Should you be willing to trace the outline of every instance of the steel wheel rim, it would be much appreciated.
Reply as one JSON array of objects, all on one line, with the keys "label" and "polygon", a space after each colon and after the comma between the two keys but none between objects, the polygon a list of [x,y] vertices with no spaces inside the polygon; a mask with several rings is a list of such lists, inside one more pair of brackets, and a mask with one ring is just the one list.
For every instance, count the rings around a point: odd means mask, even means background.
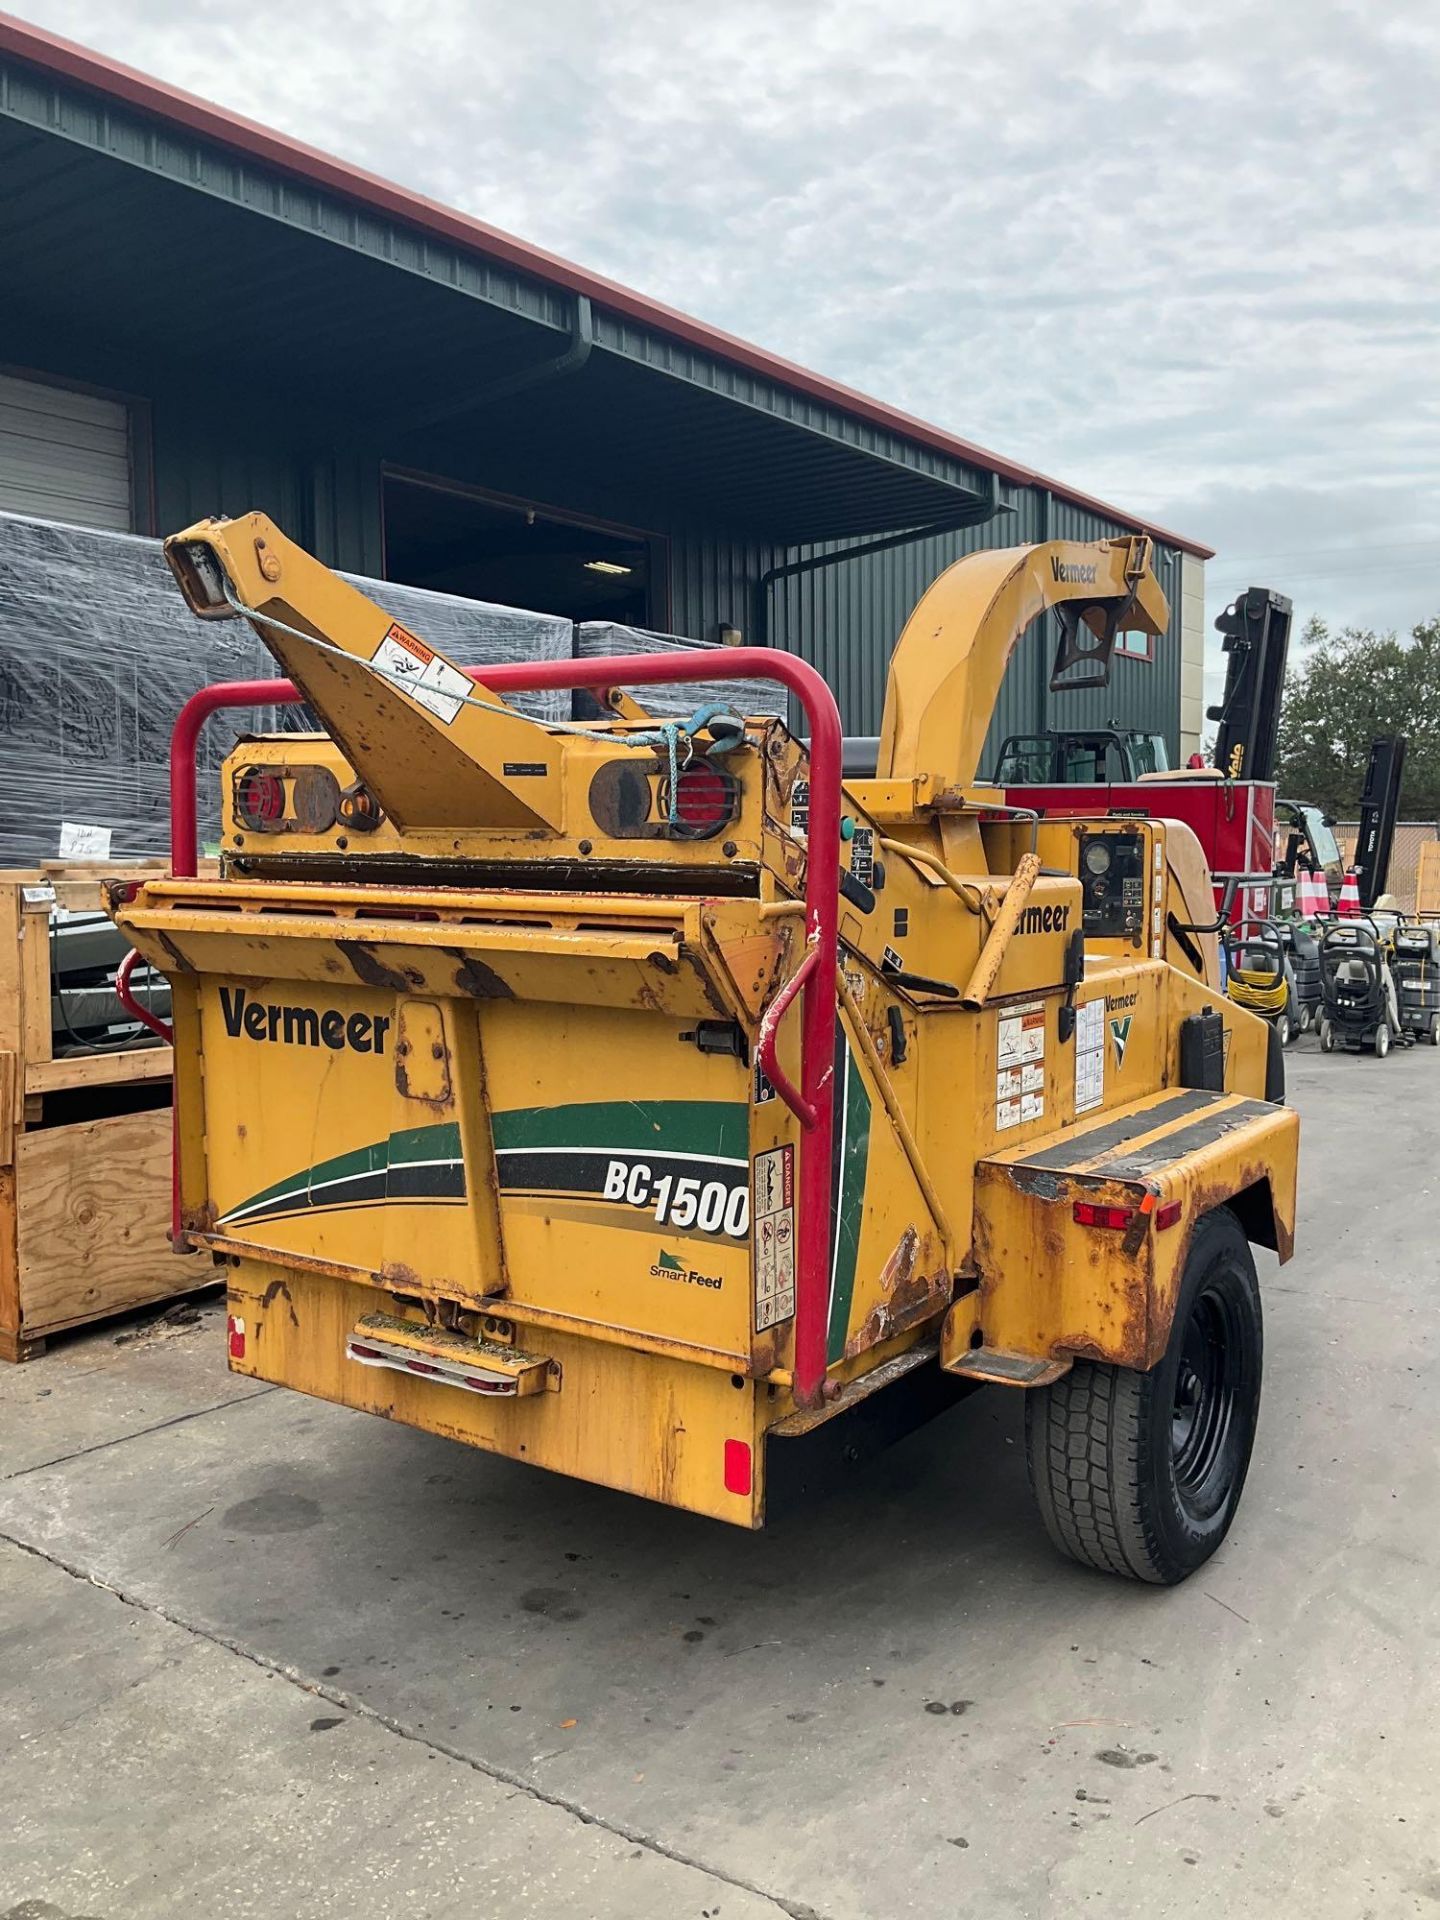
[{"label": "steel wheel rim", "polygon": [[1232,1305],[1212,1286],[1198,1293],[1186,1323],[1172,1401],[1171,1418],[1171,1462],[1177,1495],[1185,1511],[1196,1520],[1207,1520],[1221,1508],[1229,1494],[1234,1476],[1242,1347],[1238,1323]]}]

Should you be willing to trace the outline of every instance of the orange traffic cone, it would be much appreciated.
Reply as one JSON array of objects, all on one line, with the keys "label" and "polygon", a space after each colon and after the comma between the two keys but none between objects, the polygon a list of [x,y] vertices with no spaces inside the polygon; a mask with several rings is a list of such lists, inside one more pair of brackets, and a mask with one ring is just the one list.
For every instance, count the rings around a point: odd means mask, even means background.
[{"label": "orange traffic cone", "polygon": [[1336,911],[1340,917],[1359,917],[1362,912],[1357,873],[1352,869],[1346,869]]},{"label": "orange traffic cone", "polygon": [[1311,920],[1328,915],[1330,908],[1329,894],[1323,875],[1315,868],[1303,867],[1299,871],[1297,889],[1297,907],[1302,919]]}]

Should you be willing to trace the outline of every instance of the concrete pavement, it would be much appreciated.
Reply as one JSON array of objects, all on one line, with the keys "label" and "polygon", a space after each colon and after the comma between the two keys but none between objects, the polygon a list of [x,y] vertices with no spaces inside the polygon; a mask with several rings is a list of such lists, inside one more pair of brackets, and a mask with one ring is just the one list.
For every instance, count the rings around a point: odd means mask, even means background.
[{"label": "concrete pavement", "polygon": [[1260,1440],[1241,1516],[1223,1552],[1182,1590],[1156,1593],[1087,1573],[1054,1557],[1029,1508],[1016,1395],[982,1393],[864,1470],[843,1494],[753,1538],[226,1375],[220,1313],[116,1347],[109,1328],[0,1375],[0,1729],[9,1817],[0,1826],[0,1920],[321,1915],[821,1916],[835,1920],[983,1913],[1001,1920],[1298,1914],[1340,1920],[1440,1913],[1440,1542],[1435,1400],[1440,1381],[1440,1075],[1431,1052],[1325,1060],[1305,1042],[1290,1067],[1305,1126],[1300,1248],[1290,1268],[1262,1263],[1269,1351]]}]

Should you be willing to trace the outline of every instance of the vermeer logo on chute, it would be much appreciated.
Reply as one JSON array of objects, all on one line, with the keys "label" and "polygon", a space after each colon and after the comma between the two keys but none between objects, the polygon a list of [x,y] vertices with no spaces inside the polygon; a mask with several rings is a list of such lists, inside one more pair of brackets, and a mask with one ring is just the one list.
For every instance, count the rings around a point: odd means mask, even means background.
[{"label": "vermeer logo on chute", "polygon": [[1068,562],[1052,557],[1052,574],[1055,582],[1065,584],[1095,584],[1097,579],[1097,567],[1095,563],[1082,563]]}]

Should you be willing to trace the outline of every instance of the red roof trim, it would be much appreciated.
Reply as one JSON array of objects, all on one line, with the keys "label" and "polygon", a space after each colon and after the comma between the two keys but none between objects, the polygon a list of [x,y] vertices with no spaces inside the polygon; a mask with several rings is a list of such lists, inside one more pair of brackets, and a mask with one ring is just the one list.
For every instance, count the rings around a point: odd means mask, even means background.
[{"label": "red roof trim", "polygon": [[1050,489],[1059,498],[1151,534],[1198,557],[1213,558],[1213,549],[1157,526],[799,366],[509,234],[96,53],[5,14],[0,14],[0,51],[117,100],[461,246],[481,252],[525,274],[588,297],[608,310],[939,453],[995,472],[1012,484]]}]

